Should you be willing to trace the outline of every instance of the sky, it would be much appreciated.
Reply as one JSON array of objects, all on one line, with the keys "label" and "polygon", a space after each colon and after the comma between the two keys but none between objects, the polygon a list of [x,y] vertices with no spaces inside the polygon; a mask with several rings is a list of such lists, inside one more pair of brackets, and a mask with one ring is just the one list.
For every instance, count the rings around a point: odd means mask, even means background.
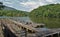
[{"label": "sky", "polygon": [[14,8],[19,10],[28,11],[29,12],[34,9],[39,7],[40,6],[46,5],[49,4],[53,4],[60,3],[60,0],[0,0],[2,2],[3,2],[4,5]]}]

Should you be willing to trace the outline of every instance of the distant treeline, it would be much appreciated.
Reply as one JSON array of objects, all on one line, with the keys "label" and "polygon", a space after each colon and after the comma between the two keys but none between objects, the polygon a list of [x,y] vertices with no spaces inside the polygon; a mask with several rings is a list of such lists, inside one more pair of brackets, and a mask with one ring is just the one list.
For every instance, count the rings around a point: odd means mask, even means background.
[{"label": "distant treeline", "polygon": [[23,11],[13,10],[0,10],[0,16],[8,16],[17,17],[24,16],[28,16],[28,12]]},{"label": "distant treeline", "polygon": [[56,18],[56,17],[60,18],[60,4],[49,4],[51,5],[42,6],[38,7],[38,8],[31,11],[30,16],[33,17],[52,17]]}]

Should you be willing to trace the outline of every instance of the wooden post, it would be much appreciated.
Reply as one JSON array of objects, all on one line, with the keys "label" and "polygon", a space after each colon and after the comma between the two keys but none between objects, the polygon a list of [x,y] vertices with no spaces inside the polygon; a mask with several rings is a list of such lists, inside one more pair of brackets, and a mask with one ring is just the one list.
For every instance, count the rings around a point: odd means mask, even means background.
[{"label": "wooden post", "polygon": [[28,29],[25,29],[25,37],[27,37],[27,33]]},{"label": "wooden post", "polygon": [[50,36],[53,37],[53,34]]},{"label": "wooden post", "polygon": [[22,29],[20,25],[20,37],[22,37],[21,34],[21,29]]},{"label": "wooden post", "polygon": [[59,37],[59,33],[58,32],[58,37]]},{"label": "wooden post", "polygon": [[60,37],[60,32],[59,32],[58,36],[59,34],[59,37]]}]

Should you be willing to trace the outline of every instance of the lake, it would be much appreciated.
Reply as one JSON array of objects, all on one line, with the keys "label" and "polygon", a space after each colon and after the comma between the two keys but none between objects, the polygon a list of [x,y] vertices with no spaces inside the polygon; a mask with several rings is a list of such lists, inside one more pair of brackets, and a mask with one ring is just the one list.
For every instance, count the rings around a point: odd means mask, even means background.
[{"label": "lake", "polygon": [[39,18],[27,17],[0,17],[1,18],[10,18],[17,19],[17,21],[26,22],[31,22],[29,21],[36,23],[41,23],[46,24],[44,25],[48,28],[60,28],[60,18],[46,18],[48,17],[44,18],[46,17],[41,18],[43,17]]},{"label": "lake", "polygon": [[47,26],[45,27],[52,28],[60,28],[60,18],[49,18],[45,17],[37,18],[31,18],[33,17],[30,18],[33,22],[38,23],[43,23]]}]

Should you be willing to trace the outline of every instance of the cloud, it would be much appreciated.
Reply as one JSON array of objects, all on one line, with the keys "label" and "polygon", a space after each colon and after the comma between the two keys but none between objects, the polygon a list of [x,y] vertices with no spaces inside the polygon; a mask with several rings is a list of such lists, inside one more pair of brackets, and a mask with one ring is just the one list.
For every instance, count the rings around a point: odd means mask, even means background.
[{"label": "cloud", "polygon": [[36,7],[37,7],[37,3],[32,1],[28,1],[30,2],[21,2],[20,4],[24,7],[30,10]]},{"label": "cloud", "polygon": [[49,2],[53,4],[60,3],[60,0],[47,0],[45,1]]},{"label": "cloud", "polygon": [[0,0],[1,1],[3,1],[4,4],[5,5],[10,6],[17,9],[26,11],[30,11],[40,6],[46,5],[49,4],[53,4],[60,3],[60,0],[5,0],[4,2],[4,0]]},{"label": "cloud", "polygon": [[29,0],[27,1],[19,3],[25,8],[25,11],[27,8],[27,11],[30,11],[40,6],[46,5],[49,4],[55,4],[60,2],[59,0]]},{"label": "cloud", "polygon": [[51,2],[51,3],[55,0],[46,0],[47,2]]},{"label": "cloud", "polygon": [[46,5],[46,2],[45,4],[44,0],[35,1],[37,0],[34,1],[30,0],[28,1],[19,3],[25,8],[25,11],[27,7],[27,11],[30,11],[40,6]]},{"label": "cloud", "polygon": [[21,2],[23,3],[19,3],[25,6],[31,5],[32,6],[36,4],[35,2]]},{"label": "cloud", "polygon": [[0,0],[1,3],[3,1],[1,0]]},{"label": "cloud", "polygon": [[12,2],[3,2],[6,4],[12,4]]}]

